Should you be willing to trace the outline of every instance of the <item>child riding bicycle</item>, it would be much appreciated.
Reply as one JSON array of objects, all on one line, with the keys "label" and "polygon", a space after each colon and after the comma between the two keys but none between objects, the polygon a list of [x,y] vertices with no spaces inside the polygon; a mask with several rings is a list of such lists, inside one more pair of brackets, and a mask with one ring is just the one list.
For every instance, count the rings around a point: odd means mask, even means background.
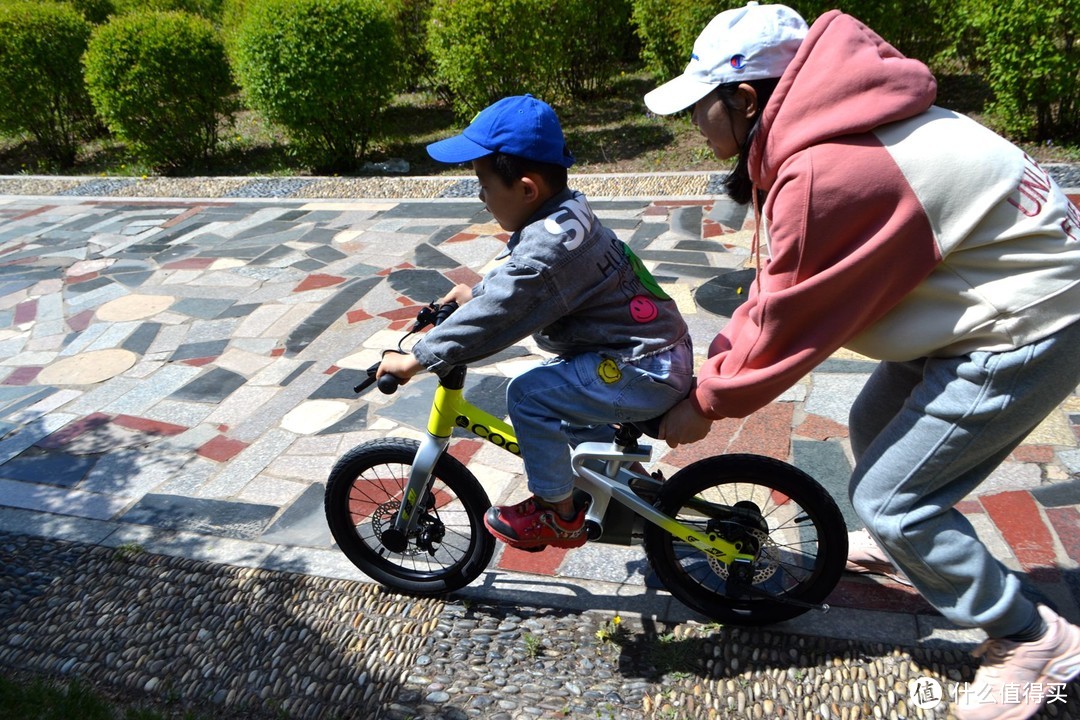
[{"label": "child riding bicycle", "polygon": [[480,112],[462,134],[428,145],[428,154],[441,163],[471,162],[480,184],[480,199],[502,228],[512,233],[500,263],[475,286],[459,285],[438,302],[458,302],[462,307],[418,342],[409,355],[386,354],[376,375],[392,374],[404,382],[425,368],[442,376],[455,367],[484,359],[532,335],[540,348],[557,356],[511,380],[507,393],[508,412],[517,435],[532,497],[515,505],[491,507],[484,522],[493,536],[514,547],[536,551],[548,545],[570,548],[585,544],[585,508],[574,504],[570,448],[581,442],[612,439],[611,423],[641,421],[661,415],[688,394],[693,374],[693,355],[687,327],[676,306],[630,249],[599,221],[582,194],[567,187],[567,169],[574,163],[553,108],[530,95],[504,98]]}]

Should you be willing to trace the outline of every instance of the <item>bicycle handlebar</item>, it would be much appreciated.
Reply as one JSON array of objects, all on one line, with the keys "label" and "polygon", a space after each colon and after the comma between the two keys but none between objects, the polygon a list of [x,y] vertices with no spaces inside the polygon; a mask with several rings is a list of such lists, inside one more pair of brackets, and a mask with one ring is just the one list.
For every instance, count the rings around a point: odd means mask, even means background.
[{"label": "bicycle handlebar", "polygon": [[[433,302],[421,308],[416,319],[406,337],[429,326],[438,326],[448,318],[460,305],[452,301],[439,305]],[[400,378],[388,373],[377,379],[377,386],[383,394],[393,394],[401,384]],[[377,362],[366,370],[367,378],[362,382],[353,388],[358,395],[376,382],[376,373],[381,363]]]}]

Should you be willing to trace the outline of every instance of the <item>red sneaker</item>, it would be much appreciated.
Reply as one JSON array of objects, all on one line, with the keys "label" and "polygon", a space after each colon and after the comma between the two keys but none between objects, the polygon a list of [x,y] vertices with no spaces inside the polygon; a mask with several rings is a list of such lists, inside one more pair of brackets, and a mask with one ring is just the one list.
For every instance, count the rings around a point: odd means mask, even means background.
[{"label": "red sneaker", "polygon": [[491,534],[511,547],[528,550],[537,550],[549,545],[564,548],[580,547],[586,543],[587,537],[584,527],[585,507],[580,508],[572,520],[564,520],[541,500],[534,496],[513,506],[492,506],[485,515],[485,525]]}]

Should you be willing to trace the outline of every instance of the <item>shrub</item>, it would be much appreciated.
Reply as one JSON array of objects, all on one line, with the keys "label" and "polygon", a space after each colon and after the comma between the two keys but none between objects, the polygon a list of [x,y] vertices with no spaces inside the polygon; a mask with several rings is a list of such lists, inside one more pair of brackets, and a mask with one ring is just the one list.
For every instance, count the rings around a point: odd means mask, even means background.
[{"label": "shrub", "polygon": [[695,39],[715,15],[724,10],[739,5],[728,0],[635,0],[632,13],[632,21],[641,44],[641,57],[646,69],[659,80],[666,80],[682,72],[689,60]]},{"label": "shrub", "polygon": [[630,0],[486,0],[435,0],[428,27],[428,48],[434,64],[436,80],[450,89],[456,114],[466,119],[499,98],[529,92],[550,102],[564,101],[603,86],[611,77],[631,36],[629,24]]},{"label": "shrub", "polygon": [[399,84],[398,48],[391,19],[382,3],[375,0],[270,0],[251,4],[230,47],[238,77],[250,105],[283,128],[299,157],[319,170],[342,171],[356,168],[378,126],[380,117]]},{"label": "shrub", "polygon": [[1059,0],[1053,3],[1032,3],[1025,0],[962,0],[955,4],[948,26],[951,36],[957,38],[957,53],[985,77],[996,97],[988,109],[992,123],[1001,131],[1019,139],[1048,140],[1058,133],[1075,136],[1080,130],[1080,0]]},{"label": "shrub", "polygon": [[411,91],[433,83],[431,57],[427,48],[427,26],[431,13],[433,0],[388,0],[386,4],[393,20],[401,55],[401,73],[402,87]]},{"label": "shrub", "polygon": [[221,18],[222,10],[222,0],[112,0],[115,7],[115,14],[124,14],[153,11],[163,12],[178,11],[200,16],[215,21]]},{"label": "shrub", "polygon": [[87,85],[94,105],[109,127],[128,144],[138,157],[152,166],[166,170],[187,166],[209,154],[216,144],[219,121],[231,118],[233,87],[222,42],[208,20],[179,12],[135,12],[113,18],[94,32],[84,59]]},{"label": "shrub", "polygon": [[[40,0],[37,4],[41,2],[63,2],[71,6],[90,23],[99,24],[105,21],[114,11],[114,6],[112,0]],[[26,2],[29,0],[0,0],[0,5]]]},{"label": "shrub", "polygon": [[27,2],[0,5],[0,131],[12,134],[29,133],[37,142],[45,156],[65,167],[73,164],[81,141],[95,125],[93,109],[84,84],[79,60],[87,46],[92,26],[68,4]]},{"label": "shrub", "polygon": [[559,53],[562,63],[556,70],[562,87],[570,96],[583,97],[603,89],[614,75],[633,38],[630,22],[632,7],[632,0],[606,0],[599,2],[584,0],[557,0],[554,4],[555,18],[561,26],[557,36],[562,39],[562,48]]},{"label": "shrub", "polygon": [[[659,79],[665,79],[682,72],[689,60],[694,41],[711,19],[721,11],[742,5],[731,0],[704,2],[697,0],[635,0],[632,18],[642,45],[642,57],[647,69]],[[858,18],[907,55],[928,62],[948,44],[939,23],[939,0],[804,0],[785,3],[801,14],[809,25],[825,11],[838,8]]]}]

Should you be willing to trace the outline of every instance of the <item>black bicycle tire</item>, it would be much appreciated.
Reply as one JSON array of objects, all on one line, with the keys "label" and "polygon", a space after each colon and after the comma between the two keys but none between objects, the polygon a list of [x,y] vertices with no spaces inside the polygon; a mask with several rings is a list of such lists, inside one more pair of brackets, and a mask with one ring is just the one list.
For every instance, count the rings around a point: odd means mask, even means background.
[{"label": "black bicycle tire", "polygon": [[[823,487],[809,475],[794,466],[769,457],[745,454],[733,454],[712,457],[698,461],[675,473],[664,485],[655,504],[665,514],[674,517],[688,499],[707,489],[738,482],[752,484],[779,492],[794,500],[810,518],[818,537],[819,550],[806,580],[795,585],[785,596],[801,603],[820,604],[836,586],[844,569],[848,547],[847,528],[842,514],[835,501]],[[666,589],[684,604],[718,622],[741,625],[767,625],[796,617],[807,611],[808,607],[756,596],[735,598],[710,590],[690,577],[676,557],[676,540],[657,525],[649,524],[645,528],[644,547],[651,566]]]},{"label": "black bicycle tire", "polygon": [[350,493],[355,482],[369,469],[378,465],[392,465],[411,466],[419,447],[419,441],[403,438],[386,438],[367,442],[351,449],[336,462],[329,476],[324,498],[324,508],[327,522],[338,547],[352,563],[371,578],[397,591],[420,596],[440,595],[468,585],[487,568],[495,549],[495,540],[484,527],[483,516],[490,504],[487,494],[473,474],[460,462],[445,452],[435,467],[436,478],[458,498],[468,519],[470,533],[468,547],[458,561],[440,571],[422,571],[408,568],[392,560],[399,555],[380,545],[387,554],[381,555],[359,535],[350,510]]}]

